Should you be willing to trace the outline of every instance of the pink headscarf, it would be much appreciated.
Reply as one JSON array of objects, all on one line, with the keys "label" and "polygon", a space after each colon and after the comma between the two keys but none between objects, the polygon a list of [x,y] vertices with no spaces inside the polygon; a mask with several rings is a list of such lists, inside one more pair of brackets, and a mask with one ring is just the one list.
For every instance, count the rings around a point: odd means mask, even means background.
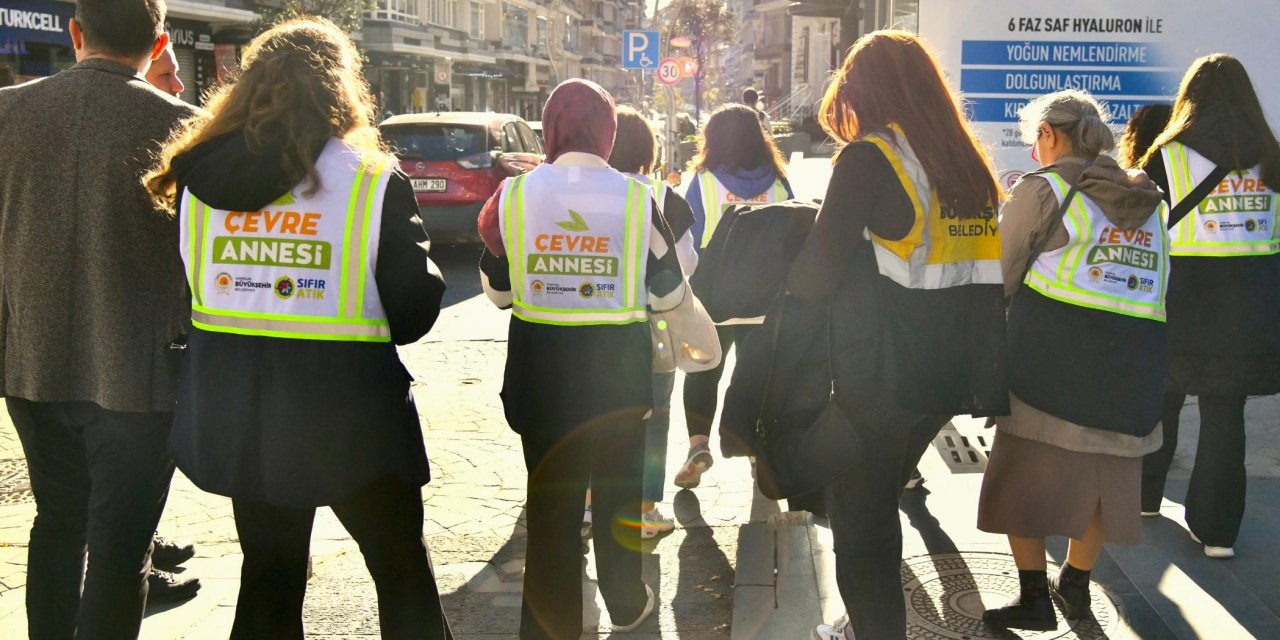
[{"label": "pink headscarf", "polygon": [[560,155],[567,152],[581,152],[590,153],[606,159],[611,155],[617,128],[614,99],[604,88],[594,82],[583,79],[571,79],[563,82],[552,91],[545,105],[542,119],[548,162],[553,162]]}]

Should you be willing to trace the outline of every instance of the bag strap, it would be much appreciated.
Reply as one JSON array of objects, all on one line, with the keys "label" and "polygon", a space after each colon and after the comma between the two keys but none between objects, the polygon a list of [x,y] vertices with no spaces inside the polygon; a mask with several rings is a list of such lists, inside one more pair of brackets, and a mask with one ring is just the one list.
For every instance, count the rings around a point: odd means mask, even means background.
[{"label": "bag strap", "polygon": [[[784,319],[786,305],[781,303],[785,296],[783,291],[771,306],[772,311],[776,306],[777,320],[773,325],[770,335],[771,344],[769,364],[766,374],[766,381],[761,395],[760,406],[757,418],[757,436],[764,440],[764,434],[762,430],[763,420],[766,411],[774,377],[779,340]],[[834,401],[836,396],[836,378],[834,372],[834,353],[831,297],[826,300],[827,308],[828,369],[830,381],[830,392],[829,401]]]},{"label": "bag strap", "polygon": [[781,303],[785,296],[785,291],[780,291],[770,308],[771,312],[776,311],[777,315],[770,332],[770,354],[765,384],[761,394],[759,410],[757,415],[756,428],[757,437],[764,440],[763,425],[763,420],[767,407],[767,402],[770,395],[776,363],[778,344],[781,333],[781,328],[785,315],[785,305]]},{"label": "bag strap", "polygon": [[1170,210],[1167,226],[1170,230],[1179,222],[1194,208],[1204,201],[1211,191],[1218,186],[1231,170],[1221,165],[1215,165],[1214,170],[1203,180],[1184,198]]},{"label": "bag strap", "polygon": [[[1086,161],[1077,180],[1073,183],[1063,198],[1054,220],[1058,221],[1063,218],[1071,205],[1074,197],[1078,191],[1080,181],[1083,179],[1084,172],[1094,164],[1094,158]],[[1041,253],[1042,253],[1054,234],[1055,226],[1050,224],[1050,229],[1034,246],[1020,277],[1019,282],[1024,280]],[[1042,172],[1034,172],[1029,175],[1035,175]]]}]

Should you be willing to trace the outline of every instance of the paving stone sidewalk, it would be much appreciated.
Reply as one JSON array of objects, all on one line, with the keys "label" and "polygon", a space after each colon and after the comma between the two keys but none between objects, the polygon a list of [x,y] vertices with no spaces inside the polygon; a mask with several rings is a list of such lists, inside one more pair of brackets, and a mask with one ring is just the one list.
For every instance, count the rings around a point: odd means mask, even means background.
[{"label": "paving stone sidewalk", "polygon": [[[403,359],[416,380],[413,387],[422,420],[434,480],[424,489],[425,531],[448,614],[458,638],[514,638],[518,629],[520,588],[526,539],[522,516],[526,475],[518,438],[506,427],[499,396],[505,356],[506,314],[493,309],[479,293],[471,251],[443,248],[437,257],[450,281],[450,306],[426,341],[401,349]],[[696,491],[680,491],[670,485],[662,509],[682,522],[676,532],[646,546],[645,577],[658,595],[660,606],[655,617],[632,637],[728,638],[738,526],[748,520],[752,484],[748,465],[740,460],[719,461]],[[187,563],[185,574],[200,577],[204,587],[195,599],[177,606],[151,607],[141,633],[145,640],[225,638],[231,627],[241,559],[229,499],[201,492],[179,473],[175,477],[159,533],[169,538],[197,542],[199,555]],[[377,612],[374,588],[355,545],[329,509],[320,509],[313,533],[313,571],[306,604],[308,638],[377,638]],[[25,638],[25,565],[29,528],[34,513],[21,448],[6,412],[0,411],[0,638]],[[608,633],[610,622],[594,586],[595,566],[588,562],[585,595],[589,638]],[[667,476],[672,475],[686,452],[680,389],[676,387]]]}]

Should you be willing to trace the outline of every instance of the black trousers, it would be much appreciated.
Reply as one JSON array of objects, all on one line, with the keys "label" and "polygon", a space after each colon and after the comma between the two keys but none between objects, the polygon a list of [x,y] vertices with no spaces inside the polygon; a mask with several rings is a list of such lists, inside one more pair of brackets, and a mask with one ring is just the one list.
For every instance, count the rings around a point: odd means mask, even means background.
[{"label": "black trousers", "polygon": [[[1246,396],[1199,396],[1200,433],[1194,465],[1185,501],[1186,520],[1190,529],[1203,543],[1213,546],[1232,547],[1237,539],[1245,508],[1246,476],[1245,462],[1246,442],[1244,415]],[[1143,461],[1142,508],[1145,512],[1159,510],[1167,475],[1177,448],[1180,414],[1186,398],[1186,394],[1170,393],[1165,396],[1163,416],[1163,445],[1159,450],[1146,456]]]},{"label": "black trousers", "polygon": [[[423,508],[420,489],[393,479],[385,479],[330,507],[357,543],[375,584],[382,639],[444,640],[453,638],[442,608],[423,535]],[[301,640],[304,636],[302,613],[307,577],[310,539],[315,510],[278,507],[261,502],[233,499],[235,522],[244,556],[232,640]]]},{"label": "black trousers", "polygon": [[905,611],[900,570],[902,551],[902,534],[897,506],[905,483],[934,438],[950,418],[945,416],[928,416],[863,434],[867,448],[861,460],[827,487],[827,509],[833,535],[837,581],[854,633],[859,640],[901,640],[905,638]]},{"label": "black trousers", "polygon": [[[724,372],[724,358],[716,368],[686,375],[683,390],[683,399],[689,436],[710,436],[718,405],[719,383]],[[727,357],[730,347],[736,343],[740,344],[747,334],[761,325],[755,324],[719,325],[716,329],[723,353]]]},{"label": "black trousers", "polygon": [[173,468],[166,445],[174,414],[111,412],[89,402],[35,402],[8,397],[8,409],[24,449],[37,510],[30,537],[26,599],[29,635],[33,640],[94,639],[132,639],[138,636],[146,600],[151,541],[166,499]]},{"label": "black trousers", "polygon": [[527,434],[521,436],[529,477],[526,509],[528,536],[520,633],[521,640],[577,640],[583,632],[581,526],[587,482],[592,489],[593,539],[599,589],[614,623],[629,624],[641,614],[647,600],[641,573],[640,503],[642,498],[644,435],[643,409],[616,413],[579,428],[563,438],[548,438]]}]

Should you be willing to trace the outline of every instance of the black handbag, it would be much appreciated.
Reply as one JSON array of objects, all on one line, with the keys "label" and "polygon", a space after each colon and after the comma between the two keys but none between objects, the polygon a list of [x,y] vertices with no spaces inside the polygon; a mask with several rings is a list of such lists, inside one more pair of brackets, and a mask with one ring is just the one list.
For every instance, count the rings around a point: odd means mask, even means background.
[{"label": "black handbag", "polygon": [[773,387],[778,342],[786,306],[784,298],[773,308],[779,315],[774,324],[772,334],[772,352],[755,432],[756,476],[762,494],[774,500],[794,497],[818,491],[841,474],[861,458],[864,447],[862,438],[837,402],[837,388],[833,365],[834,359],[831,324],[830,303],[827,312],[827,360],[830,383],[829,396],[824,404],[774,415],[770,408],[770,397]]}]

